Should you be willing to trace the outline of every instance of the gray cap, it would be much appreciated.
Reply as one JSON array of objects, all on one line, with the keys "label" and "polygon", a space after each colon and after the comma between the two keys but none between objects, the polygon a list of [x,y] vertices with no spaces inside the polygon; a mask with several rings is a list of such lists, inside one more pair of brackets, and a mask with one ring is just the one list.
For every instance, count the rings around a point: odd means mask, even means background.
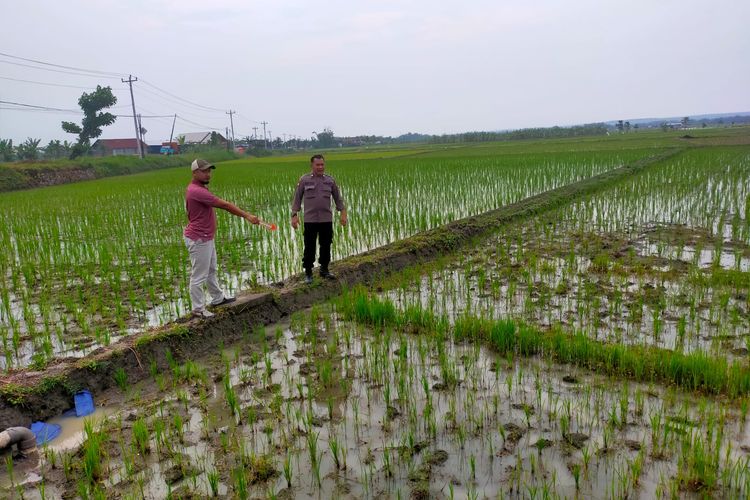
[{"label": "gray cap", "polygon": [[214,165],[207,161],[202,159],[195,159],[191,165],[191,171],[201,170],[216,169],[215,165]]}]

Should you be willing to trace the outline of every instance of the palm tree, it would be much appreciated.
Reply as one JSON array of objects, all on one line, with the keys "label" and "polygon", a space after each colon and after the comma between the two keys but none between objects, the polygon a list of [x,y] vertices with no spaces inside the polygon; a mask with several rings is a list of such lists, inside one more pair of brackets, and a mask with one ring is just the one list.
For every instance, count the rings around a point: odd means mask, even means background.
[{"label": "palm tree", "polygon": [[0,161],[4,161],[6,162],[15,160],[15,152],[12,139],[0,139]]},{"label": "palm tree", "polygon": [[37,160],[40,151],[39,146],[41,139],[37,139],[27,138],[27,140],[16,148],[16,153],[20,159],[29,160]]}]

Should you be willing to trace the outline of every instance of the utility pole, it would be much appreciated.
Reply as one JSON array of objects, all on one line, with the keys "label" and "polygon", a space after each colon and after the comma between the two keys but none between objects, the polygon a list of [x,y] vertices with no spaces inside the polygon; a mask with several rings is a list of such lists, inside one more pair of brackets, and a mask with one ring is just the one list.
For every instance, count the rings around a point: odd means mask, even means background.
[{"label": "utility pole", "polygon": [[143,140],[144,134],[144,130],[142,126],[141,115],[139,112],[138,117],[138,127],[139,135],[140,133],[139,140],[142,142],[146,142]]},{"label": "utility pole", "polygon": [[177,114],[174,115],[173,123],[170,135],[169,143],[170,147],[172,142],[175,124],[176,122]]},{"label": "utility pole", "polygon": [[268,134],[269,132],[269,137],[271,145],[271,149],[273,149],[273,141],[272,132],[269,128]]},{"label": "utility pole", "polygon": [[144,157],[144,153],[141,142],[140,137],[140,132],[137,118],[133,92],[132,83],[138,80],[137,78],[133,78],[130,74],[128,79],[120,79],[124,83],[128,83],[129,85],[134,122],[138,152],[142,160]]},{"label": "utility pole", "polygon": [[267,149],[268,147],[267,143],[266,126],[269,123],[265,121],[264,121],[260,123],[263,125],[264,137],[264,148]]},{"label": "utility pole", "polygon": [[234,148],[235,142],[235,136],[233,124],[233,114],[237,112],[230,110],[225,113],[230,116],[230,120],[232,136],[231,140],[232,142],[232,148]]}]

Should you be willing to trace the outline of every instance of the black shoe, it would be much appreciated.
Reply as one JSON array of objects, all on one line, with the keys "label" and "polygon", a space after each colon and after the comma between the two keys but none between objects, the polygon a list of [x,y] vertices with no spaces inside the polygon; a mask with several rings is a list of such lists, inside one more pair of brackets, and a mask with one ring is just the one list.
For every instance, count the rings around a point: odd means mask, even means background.
[{"label": "black shoe", "polygon": [[221,302],[217,303],[211,303],[211,307],[216,307],[232,303],[236,301],[236,297],[224,297]]},{"label": "black shoe", "polygon": [[334,280],[337,278],[331,273],[330,273],[328,269],[321,268],[319,273],[322,279]]},{"label": "black shoe", "polygon": [[307,270],[306,268],[305,273],[305,283],[308,284],[308,285],[313,283],[313,277],[312,270]]}]

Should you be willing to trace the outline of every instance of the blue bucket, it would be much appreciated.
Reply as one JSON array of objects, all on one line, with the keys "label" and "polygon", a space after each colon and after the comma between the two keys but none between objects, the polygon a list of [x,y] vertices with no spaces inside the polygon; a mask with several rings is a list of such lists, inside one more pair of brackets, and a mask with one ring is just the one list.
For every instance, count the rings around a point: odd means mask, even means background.
[{"label": "blue bucket", "polygon": [[75,413],[77,417],[81,417],[86,416],[94,412],[94,405],[93,398],[91,394],[88,390],[83,390],[78,392],[74,394],[75,409]]},{"label": "blue bucket", "polygon": [[37,445],[42,445],[56,438],[61,432],[61,426],[54,424],[48,424],[41,422],[34,422],[31,426],[31,430],[36,437]]}]

